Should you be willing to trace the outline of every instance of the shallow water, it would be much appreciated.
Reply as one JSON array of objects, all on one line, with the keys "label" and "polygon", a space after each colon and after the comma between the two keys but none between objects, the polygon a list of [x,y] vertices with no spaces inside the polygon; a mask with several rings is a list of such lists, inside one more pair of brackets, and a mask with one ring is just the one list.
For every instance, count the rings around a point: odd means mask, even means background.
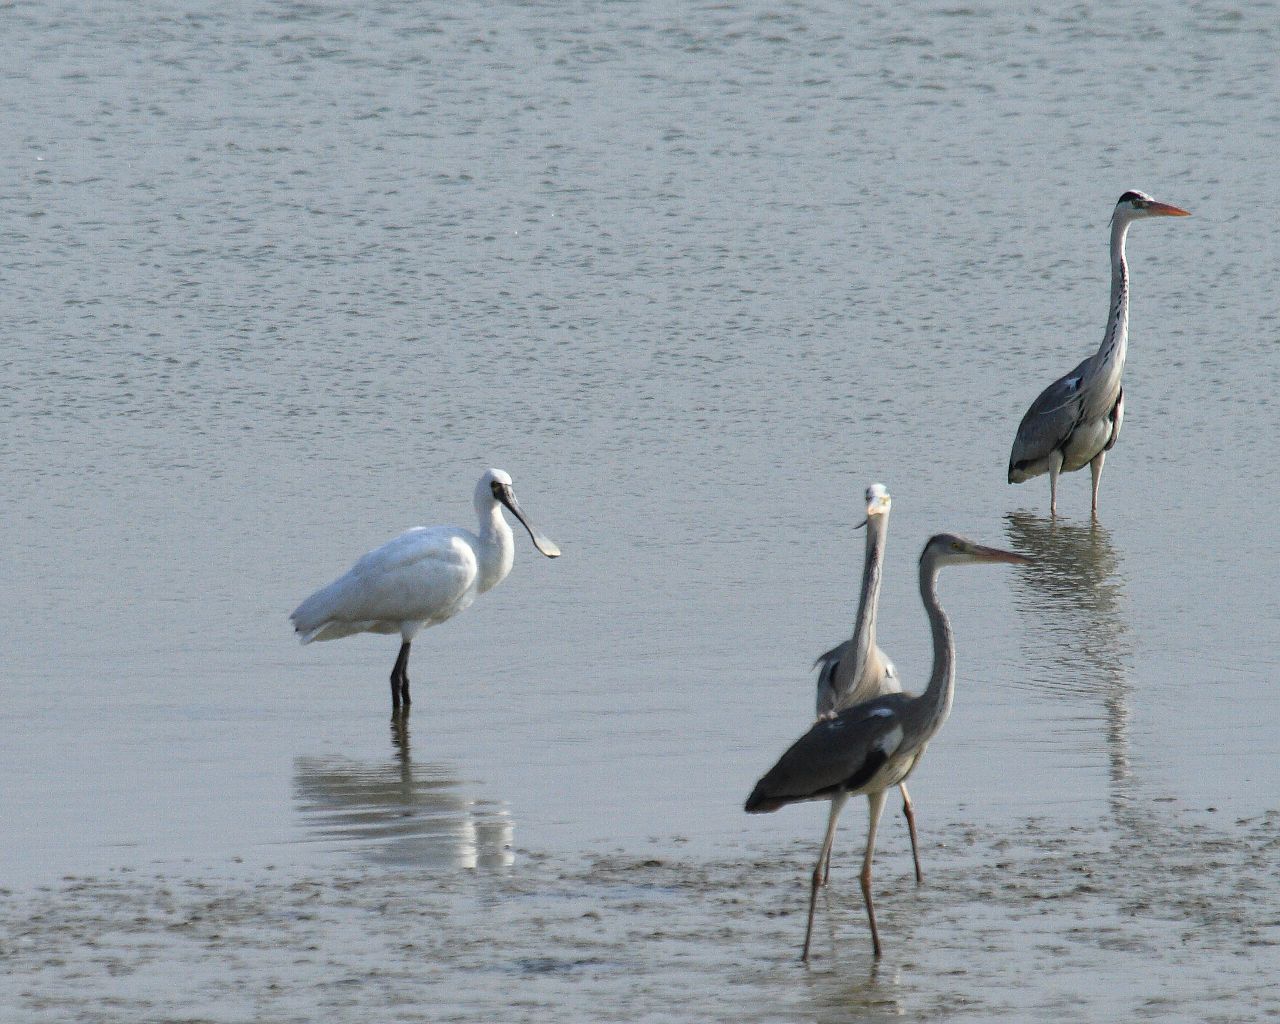
[{"label": "shallow water", "polygon": [[[1280,780],[1274,537],[1278,529],[1276,247],[1280,96],[1275,5],[1158,5],[1145,9],[846,6],[465,5],[452,8],[222,5],[167,14],[33,2],[4,11],[0,388],[5,702],[0,707],[0,842],[7,937],[1,1016],[303,1020],[391,1006],[398,1019],[835,1019],[1098,1016],[1246,1020],[1276,1017],[1274,828]],[[912,571],[923,540],[942,528],[1033,554],[1035,567],[955,570],[940,585],[960,647],[955,713],[913,778],[930,884],[914,892],[897,808],[881,833],[886,962],[871,974],[854,874],[864,823],[851,805],[837,852],[841,883],[818,923],[840,954],[796,968],[805,886],[824,807],[746,818],[740,806],[753,781],[808,722],[814,656],[848,633],[861,559],[860,497],[872,479],[895,495],[879,638],[910,687],[924,682],[930,654]],[[415,645],[413,716],[388,725],[389,637],[296,647],[286,613],[368,548],[411,524],[469,522],[472,485],[487,464],[510,470],[525,509],[566,553],[551,563],[521,540],[511,578]],[[1046,481],[1008,488],[1003,471],[1016,421],[1040,388],[1097,346],[1107,303],[1106,216],[1130,186],[1194,211],[1193,218],[1136,225],[1128,244],[1134,293],[1124,435],[1106,464],[1100,525],[1089,525],[1087,475],[1064,478],[1058,522],[1048,521]],[[212,913],[217,938],[175,925]],[[1095,857],[1095,877],[1077,892],[1073,871]]]}]

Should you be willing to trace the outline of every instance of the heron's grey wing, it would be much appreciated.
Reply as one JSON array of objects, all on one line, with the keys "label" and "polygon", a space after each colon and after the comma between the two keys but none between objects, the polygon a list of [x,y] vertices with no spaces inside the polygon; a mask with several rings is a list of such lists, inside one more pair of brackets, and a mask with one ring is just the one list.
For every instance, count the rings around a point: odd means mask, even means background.
[{"label": "heron's grey wing", "polygon": [[1114,447],[1118,439],[1123,419],[1123,388],[1121,387],[1115,404],[1111,412],[1112,430],[1111,436],[1103,451],[1108,451]]},{"label": "heron's grey wing", "polygon": [[896,694],[859,704],[837,715],[821,718],[783,754],[777,763],[757,784],[744,808],[751,813],[772,811],[788,803],[826,798],[843,789],[856,790],[870,781],[901,744],[904,735],[900,712],[905,698]]},{"label": "heron's grey wing", "polygon": [[846,640],[820,655],[814,662],[814,666],[820,668],[816,688],[816,714],[821,715],[834,710],[837,700],[835,685],[835,675],[840,662],[852,645],[852,641]]},{"label": "heron's grey wing", "polygon": [[1087,358],[1073,370],[1045,388],[1025,413],[1019,425],[1012,447],[1009,464],[1010,483],[1042,472],[1046,469],[1036,465],[1064,445],[1078,422],[1081,408],[1081,389],[1089,360]]}]

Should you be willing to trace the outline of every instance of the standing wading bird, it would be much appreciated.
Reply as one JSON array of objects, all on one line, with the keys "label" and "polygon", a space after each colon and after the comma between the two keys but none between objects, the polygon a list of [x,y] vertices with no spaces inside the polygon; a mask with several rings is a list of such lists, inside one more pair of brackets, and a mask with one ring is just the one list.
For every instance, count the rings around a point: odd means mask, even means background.
[{"label": "standing wading bird", "polygon": [[[852,638],[821,655],[816,663],[821,665],[817,686],[816,711],[819,718],[883,694],[900,692],[901,686],[892,664],[876,642],[876,623],[891,497],[885,486],[876,482],[866,490],[866,518],[861,525],[867,529],[861,594]],[[909,828],[917,885],[923,881],[913,807],[905,783],[899,783],[904,812]],[[836,818],[843,807],[843,802],[832,801],[830,826],[834,835]],[[830,869],[829,849],[822,873],[822,884],[826,884]]]},{"label": "standing wading bird", "polygon": [[479,520],[479,535],[457,526],[415,527],[362,556],[346,574],[307,597],[290,616],[302,643],[336,639],[363,632],[386,634],[401,633],[402,643],[390,679],[393,709],[411,704],[407,670],[411,641],[422,628],[443,622],[470,606],[477,596],[499,584],[510,573],[514,558],[514,536],[499,507],[504,505],[526,527],[536,548],[549,559],[559,556],[560,548],[531,524],[516,501],[509,474],[491,468],[478,480],[473,501]]},{"label": "standing wading bird", "polygon": [[1124,242],[1131,222],[1153,216],[1189,216],[1188,211],[1159,202],[1139,191],[1126,191],[1120,198],[1112,215],[1110,248],[1112,279],[1109,321],[1100,348],[1069,373],[1048,386],[1030,406],[1019,425],[1010,456],[1008,482],[1019,483],[1048,472],[1051,486],[1051,515],[1056,515],[1056,490],[1059,473],[1076,471],[1089,464],[1092,477],[1092,516],[1097,517],[1098,492],[1105,455],[1117,442],[1123,415],[1122,377],[1127,349],[1129,286]]},{"label": "standing wading bird", "polygon": [[[882,954],[871,893],[871,869],[877,828],[888,789],[905,781],[950,713],[954,687],[954,643],[950,624],[937,598],[937,576],[942,566],[994,562],[1025,564],[1031,560],[1017,554],[976,544],[954,535],[938,534],[929,539],[922,552],[919,571],[920,592],[930,623],[934,650],[932,672],[927,688],[919,697],[906,693],[885,694],[817,721],[757,784],[744,806],[748,813],[771,812],[789,803],[826,799],[842,807],[852,795],[865,794],[869,800],[868,836],[860,879],[876,958]],[[808,961],[817,892],[834,837],[837,806],[832,814],[813,874],[802,960]]]}]

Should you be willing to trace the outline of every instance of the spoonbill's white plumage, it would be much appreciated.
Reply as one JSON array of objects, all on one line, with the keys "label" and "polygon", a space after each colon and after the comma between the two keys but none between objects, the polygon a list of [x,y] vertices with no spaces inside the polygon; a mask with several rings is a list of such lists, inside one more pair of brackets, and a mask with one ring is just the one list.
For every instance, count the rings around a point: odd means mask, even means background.
[{"label": "spoonbill's white plumage", "polygon": [[362,556],[346,574],[307,597],[290,616],[302,643],[336,639],[363,632],[401,635],[402,643],[390,678],[393,708],[410,705],[407,669],[411,641],[422,628],[443,622],[467,608],[480,595],[500,583],[510,572],[514,559],[514,536],[500,509],[503,505],[526,527],[536,548],[549,559],[560,555],[558,546],[533,526],[516,501],[510,476],[500,469],[488,469],[475,488],[474,504],[479,520],[478,534],[455,526],[415,527]]}]

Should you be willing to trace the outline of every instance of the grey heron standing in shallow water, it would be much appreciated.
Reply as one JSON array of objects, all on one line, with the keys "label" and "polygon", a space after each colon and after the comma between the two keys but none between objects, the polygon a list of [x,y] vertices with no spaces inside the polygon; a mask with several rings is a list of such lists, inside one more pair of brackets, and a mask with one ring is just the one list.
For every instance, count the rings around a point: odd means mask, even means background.
[{"label": "grey heron standing in shallow water", "polygon": [[479,521],[479,534],[454,526],[414,527],[362,556],[346,574],[312,594],[289,616],[302,643],[336,639],[362,632],[402,635],[402,642],[390,679],[393,710],[411,704],[407,671],[411,641],[422,628],[443,622],[470,606],[476,597],[500,583],[511,570],[514,559],[514,534],[500,511],[504,505],[527,529],[536,548],[549,559],[561,555],[558,546],[532,525],[516,501],[510,476],[500,469],[488,469],[477,482],[473,502]]},{"label": "grey heron standing in shallow water", "polygon": [[[816,711],[818,716],[841,710],[883,694],[900,692],[901,685],[892,664],[876,642],[877,615],[891,498],[885,486],[875,482],[866,491],[866,518],[862,524],[867,530],[863,574],[859,605],[852,637],[820,656],[816,664],[821,665],[817,686]],[[923,882],[913,807],[905,783],[900,783],[904,815],[908,823],[917,884]],[[835,822],[844,804],[832,801],[830,827],[834,834]],[[830,849],[823,867],[823,885],[829,876]]]},{"label": "grey heron standing in shallow water", "polygon": [[[940,534],[930,538],[921,554],[918,585],[931,627],[934,653],[931,677],[923,694],[894,693],[883,695],[818,720],[759,781],[744,805],[748,813],[772,812],[789,803],[825,799],[841,806],[853,795],[866,794],[869,800],[869,828],[860,880],[876,957],[882,955],[871,892],[871,868],[877,829],[887,790],[905,781],[950,713],[954,687],[954,643],[951,627],[937,597],[937,576],[942,566],[994,562],[1021,564],[1031,561],[1019,554],[983,546],[953,535]],[[836,816],[833,812],[813,874],[802,960],[808,961],[817,895],[825,859],[829,856]]]},{"label": "grey heron standing in shallow water", "polygon": [[1110,247],[1112,279],[1109,321],[1100,348],[1066,375],[1049,385],[1030,406],[1017,429],[1008,467],[1008,482],[1019,483],[1049,472],[1051,489],[1051,515],[1056,515],[1056,488],[1059,474],[1090,466],[1092,479],[1092,514],[1096,519],[1099,486],[1105,456],[1118,440],[1123,414],[1122,378],[1127,348],[1129,286],[1125,247],[1128,228],[1136,220],[1157,216],[1189,216],[1188,211],[1158,201],[1138,191],[1126,191],[1120,198],[1112,215]]}]

